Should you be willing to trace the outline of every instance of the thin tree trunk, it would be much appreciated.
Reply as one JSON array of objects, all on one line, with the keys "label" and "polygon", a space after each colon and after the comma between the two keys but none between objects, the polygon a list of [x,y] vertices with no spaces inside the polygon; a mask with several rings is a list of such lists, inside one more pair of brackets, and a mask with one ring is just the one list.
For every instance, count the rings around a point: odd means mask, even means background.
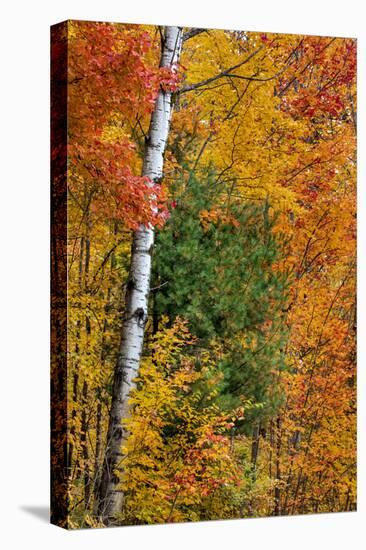
[{"label": "thin tree trunk", "polygon": [[[73,399],[74,407],[71,416],[73,424],[75,421],[77,416],[76,404],[78,399],[78,373],[74,373],[73,378]],[[68,463],[69,475],[71,479],[73,476],[73,471],[75,471],[73,464],[73,453],[74,447],[73,443],[69,441],[68,458]],[[75,436],[76,431],[74,423],[71,428],[70,430],[70,434],[72,437],[71,441],[72,441]],[[77,346],[75,352],[78,353]],[[75,460],[75,465],[77,462],[77,457]]]},{"label": "thin tree trunk", "polygon": [[[91,492],[91,480],[89,458],[89,451],[87,435],[89,431],[89,424],[87,412],[88,404],[88,384],[86,380],[84,380],[82,394],[82,404],[83,402],[81,420],[81,443],[83,460],[84,478],[84,507],[86,511],[89,507]],[[90,232],[91,228],[90,213],[88,210],[88,215],[86,220],[87,234],[85,242],[85,263],[84,267],[85,283],[85,292],[89,293],[89,278],[90,256]],[[91,327],[89,315],[87,314],[85,318],[85,330],[87,337],[87,342],[88,350],[90,343]]]},{"label": "thin tree trunk", "polygon": [[269,459],[269,478],[272,479],[272,460],[274,444],[273,425],[273,421],[271,418],[270,425],[270,436]]},{"label": "thin tree trunk", "polygon": [[[130,270],[125,299],[125,310],[122,329],[120,349],[115,371],[111,408],[99,503],[99,513],[106,522],[110,522],[115,515],[121,512],[123,504],[123,494],[119,486],[121,474],[123,473],[123,459],[122,448],[128,436],[126,429],[122,425],[122,420],[127,418],[129,414],[128,402],[134,379],[138,373],[142,351],[145,326],[148,316],[148,300],[149,296],[152,252],[154,241],[154,231],[152,227],[140,226],[133,236]],[[168,136],[171,113],[171,91],[160,89],[151,118],[148,135],[145,141],[144,161],[142,175],[149,177],[152,182],[159,182],[163,174],[163,157]],[[179,60],[182,41],[182,27],[165,27],[160,62],[160,67],[174,67]]]},{"label": "thin tree trunk", "polygon": [[258,425],[253,428],[252,437],[251,454],[251,458],[252,470],[254,474],[256,470],[256,468],[258,455],[259,451],[260,431],[260,422]]},{"label": "thin tree trunk", "polygon": [[[75,423],[77,416],[78,387],[79,374],[78,373],[79,365],[79,361],[77,361],[73,378],[73,407],[71,417],[72,421],[71,423],[72,425],[70,431],[71,438],[71,442],[69,442],[68,461],[70,476],[72,478],[72,472],[77,471],[77,467],[73,468],[73,454],[74,446],[73,442],[76,432],[75,427]],[[80,292],[82,289],[83,263],[84,247],[84,237],[81,237],[80,246],[79,262],[78,273],[78,280]],[[79,346],[81,322],[78,319],[77,324],[76,338],[75,351],[75,356],[79,358],[79,353],[80,351]],[[78,460],[76,456],[76,463]]]},{"label": "thin tree trunk", "polygon": [[[102,404],[102,398],[100,395],[97,407],[96,436],[96,443],[94,467],[94,500],[93,511],[94,515],[98,516],[99,494],[102,471],[103,463],[101,463],[101,456],[103,443],[102,436],[103,427]],[[107,299],[104,308],[105,317],[103,326],[101,348],[101,371],[104,371],[107,354],[106,345],[106,334],[108,327],[108,313],[112,304],[112,284],[113,271],[115,267],[115,248],[110,255],[110,277],[111,277],[107,292]],[[116,238],[118,231],[118,226],[116,222],[113,230],[114,238]]]},{"label": "thin tree trunk", "polygon": [[[278,415],[276,423],[276,481],[279,482],[281,481],[281,456],[282,436],[281,419]],[[278,517],[281,513],[281,501],[280,503],[281,496],[281,492],[280,487],[276,484],[275,491],[275,506],[274,515]]]},{"label": "thin tree trunk", "polygon": [[88,401],[88,385],[86,381],[84,381],[82,393],[83,403],[83,408],[81,418],[81,443],[83,462],[84,484],[84,507],[86,511],[89,507],[90,495],[90,486],[91,480],[90,476],[89,455],[89,451],[87,439],[88,428],[89,429],[86,409]]}]

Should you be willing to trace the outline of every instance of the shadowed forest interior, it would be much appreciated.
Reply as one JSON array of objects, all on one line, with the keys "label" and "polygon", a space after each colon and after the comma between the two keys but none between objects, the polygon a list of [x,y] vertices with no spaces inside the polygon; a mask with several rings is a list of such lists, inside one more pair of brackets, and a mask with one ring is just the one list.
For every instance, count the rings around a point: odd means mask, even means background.
[{"label": "shadowed forest interior", "polygon": [[69,21],[52,27],[52,195],[53,201],[52,320],[53,340],[52,393],[52,513],[54,522],[69,528],[162,523],[356,510],[356,43],[355,39],[141,25]]}]

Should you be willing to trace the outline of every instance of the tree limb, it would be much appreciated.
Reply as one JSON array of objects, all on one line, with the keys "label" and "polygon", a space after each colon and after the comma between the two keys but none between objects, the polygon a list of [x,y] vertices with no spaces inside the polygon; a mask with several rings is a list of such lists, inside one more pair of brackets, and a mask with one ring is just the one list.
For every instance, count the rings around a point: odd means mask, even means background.
[{"label": "tree limb", "polygon": [[[250,54],[247,58],[235,65],[225,70],[218,74],[203,81],[185,86],[179,92],[180,94],[199,88],[208,84],[220,78],[227,76],[239,76],[237,75],[231,75],[232,72],[248,62],[264,48],[262,46]],[[260,80],[250,77],[241,77],[250,80]]]},{"label": "tree limb", "polygon": [[184,42],[197,35],[207,31],[207,29],[201,28],[191,28],[191,29],[183,34],[183,42]]}]

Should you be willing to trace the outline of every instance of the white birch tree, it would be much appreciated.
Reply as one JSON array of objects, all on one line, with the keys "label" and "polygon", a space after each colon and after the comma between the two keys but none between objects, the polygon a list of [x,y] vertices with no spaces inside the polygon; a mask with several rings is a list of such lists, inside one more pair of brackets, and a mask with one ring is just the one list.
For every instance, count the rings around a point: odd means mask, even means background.
[{"label": "white birch tree", "polygon": [[[138,372],[142,353],[145,327],[148,316],[148,305],[154,233],[154,228],[142,225],[134,232],[131,253],[131,263],[125,298],[125,308],[119,353],[115,371],[106,449],[99,495],[99,515],[107,522],[111,522],[117,513],[121,512],[123,504],[123,493],[120,488],[120,477],[123,472],[123,446],[129,434],[121,422],[130,415],[128,400]],[[172,106],[172,92],[161,88],[158,92],[145,143],[142,175],[148,177],[152,183],[159,182],[163,176],[164,153],[168,137]],[[175,69],[179,61],[183,38],[181,27],[167,26],[163,30],[160,67]]]}]

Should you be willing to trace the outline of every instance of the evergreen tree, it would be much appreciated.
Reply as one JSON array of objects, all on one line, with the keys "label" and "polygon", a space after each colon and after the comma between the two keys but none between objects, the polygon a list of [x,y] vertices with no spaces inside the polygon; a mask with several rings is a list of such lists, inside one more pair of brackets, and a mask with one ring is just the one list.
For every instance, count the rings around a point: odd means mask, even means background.
[{"label": "evergreen tree", "polygon": [[175,207],[164,229],[158,233],[153,263],[154,312],[155,328],[160,316],[167,315],[172,323],[178,315],[188,320],[190,332],[198,338],[198,345],[209,349],[214,341],[218,343],[221,350],[218,366],[224,375],[220,390],[219,401],[224,408],[231,408],[239,404],[242,396],[254,404],[253,410],[246,417],[245,424],[252,423],[254,417],[271,414],[281,401],[275,387],[276,373],[284,368],[284,349],[286,334],[283,311],[286,307],[288,276],[275,268],[283,253],[286,240],[280,235],[274,235],[273,230],[277,217],[271,214],[268,202],[257,204],[238,204],[231,200],[227,188],[218,187],[214,173],[209,173],[205,179],[199,179],[191,173],[187,183],[179,182],[173,191]]}]

